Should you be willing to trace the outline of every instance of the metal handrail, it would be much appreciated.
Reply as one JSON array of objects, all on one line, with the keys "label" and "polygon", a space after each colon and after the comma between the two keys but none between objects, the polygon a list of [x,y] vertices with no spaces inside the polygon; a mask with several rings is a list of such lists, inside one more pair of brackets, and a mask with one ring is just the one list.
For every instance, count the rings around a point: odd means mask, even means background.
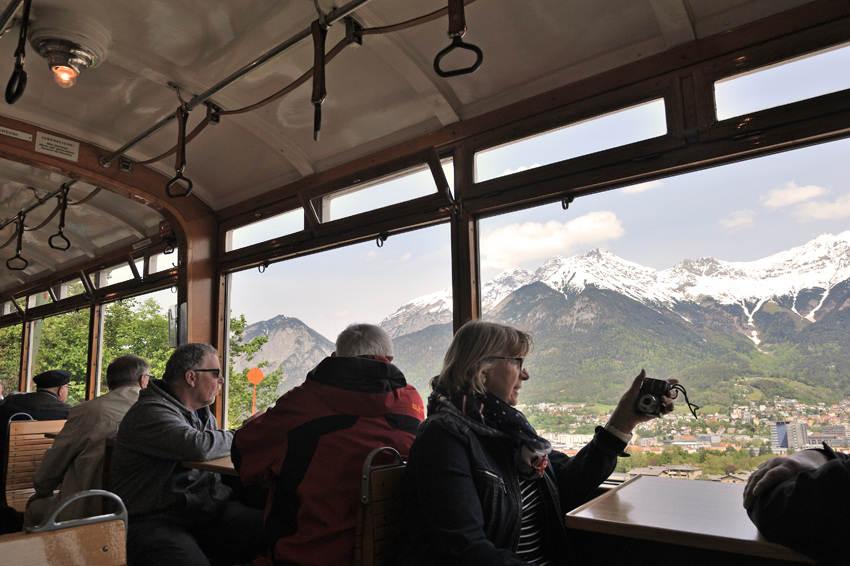
[{"label": "metal handrail", "polygon": [[[206,91],[196,96],[183,106],[185,110],[190,111],[197,106],[245,75],[283,53],[291,49],[312,36],[311,26],[307,28],[233,73]],[[160,130],[178,117],[176,111],[159,122],[111,154],[100,158],[99,163],[104,167],[109,167],[114,159]],[[327,25],[334,24],[372,0],[353,0],[347,4],[328,13],[325,18]]]}]

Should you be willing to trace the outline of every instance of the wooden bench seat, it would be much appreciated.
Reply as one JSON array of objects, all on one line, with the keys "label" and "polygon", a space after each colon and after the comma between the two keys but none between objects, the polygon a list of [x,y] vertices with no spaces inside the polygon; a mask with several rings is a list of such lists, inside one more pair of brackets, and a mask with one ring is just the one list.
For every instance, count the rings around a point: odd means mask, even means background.
[{"label": "wooden bench seat", "polygon": [[30,496],[34,494],[33,477],[46,451],[54,442],[53,438],[46,437],[44,433],[58,433],[65,424],[66,420],[36,421],[25,421],[13,420],[9,422],[2,470],[4,487],[3,500],[4,505],[23,512]]},{"label": "wooden bench seat", "polygon": [[[0,536],[0,554],[3,566],[126,566],[126,525],[127,513],[122,502],[116,495],[99,490],[78,493],[67,499],[40,525],[26,532]],[[92,496],[105,497],[114,501],[118,511],[112,514],[58,523],[54,520],[68,504],[80,498]]]},{"label": "wooden bench seat", "polygon": [[[396,560],[403,538],[403,500],[402,491],[406,467],[398,452],[391,448],[385,447],[373,450],[365,461],[361,478],[361,497],[355,536],[355,558],[354,562],[356,566],[387,566]],[[394,456],[395,462],[391,464],[375,466],[372,461],[381,453],[388,453]]]}]

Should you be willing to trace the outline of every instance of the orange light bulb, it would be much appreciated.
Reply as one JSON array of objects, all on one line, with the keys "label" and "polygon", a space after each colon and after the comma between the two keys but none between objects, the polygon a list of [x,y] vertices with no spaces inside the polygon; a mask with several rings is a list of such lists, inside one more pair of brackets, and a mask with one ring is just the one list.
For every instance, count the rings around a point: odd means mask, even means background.
[{"label": "orange light bulb", "polygon": [[75,84],[78,74],[73,68],[62,65],[58,65],[52,68],[54,75],[54,80],[61,88],[69,88]]}]

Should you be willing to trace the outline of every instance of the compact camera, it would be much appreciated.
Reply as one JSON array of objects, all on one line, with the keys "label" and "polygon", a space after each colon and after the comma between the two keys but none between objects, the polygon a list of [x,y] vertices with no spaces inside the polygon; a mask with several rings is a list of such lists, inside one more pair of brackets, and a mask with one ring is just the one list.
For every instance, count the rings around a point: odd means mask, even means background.
[{"label": "compact camera", "polygon": [[664,405],[661,397],[677,398],[677,390],[672,388],[671,384],[668,381],[649,378],[645,378],[642,383],[639,392],[636,407],[637,412],[660,416]]}]

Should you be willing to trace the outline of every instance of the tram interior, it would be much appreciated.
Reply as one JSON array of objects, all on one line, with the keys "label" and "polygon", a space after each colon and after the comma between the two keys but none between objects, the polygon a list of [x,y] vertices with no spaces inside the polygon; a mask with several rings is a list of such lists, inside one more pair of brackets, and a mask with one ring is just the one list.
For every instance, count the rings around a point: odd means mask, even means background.
[{"label": "tram interior", "polygon": [[[308,0],[240,2],[229,0],[110,1],[12,0],[5,5],[0,42],[0,79],[11,78],[0,114],[0,265],[0,327],[16,329],[20,353],[11,381],[21,392],[32,389],[35,322],[85,309],[86,375],[78,396],[87,400],[101,393],[103,317],[108,304],[157,291],[172,293],[173,341],[211,342],[227,361],[232,281],[240,273],[367,242],[375,248],[401,235],[442,225],[454,328],[481,315],[480,221],[543,205],[570,206],[611,190],[844,138],[850,128],[850,91],[843,89],[728,116],[717,116],[716,83],[841,46],[849,40],[850,6],[839,0],[465,0],[463,39],[448,18],[446,0]],[[479,153],[557,129],[655,102],[664,122],[657,132],[505,175],[485,176],[475,167]],[[424,174],[426,189],[412,197],[385,195],[366,210],[340,217],[331,210],[333,199],[412,172]],[[39,49],[49,55],[50,42],[82,44],[87,53],[72,86],[63,89]],[[239,231],[283,215],[296,218],[296,228],[236,245]],[[215,408],[221,422],[227,411],[226,389]],[[453,49],[435,64],[437,54],[453,45]]]}]

